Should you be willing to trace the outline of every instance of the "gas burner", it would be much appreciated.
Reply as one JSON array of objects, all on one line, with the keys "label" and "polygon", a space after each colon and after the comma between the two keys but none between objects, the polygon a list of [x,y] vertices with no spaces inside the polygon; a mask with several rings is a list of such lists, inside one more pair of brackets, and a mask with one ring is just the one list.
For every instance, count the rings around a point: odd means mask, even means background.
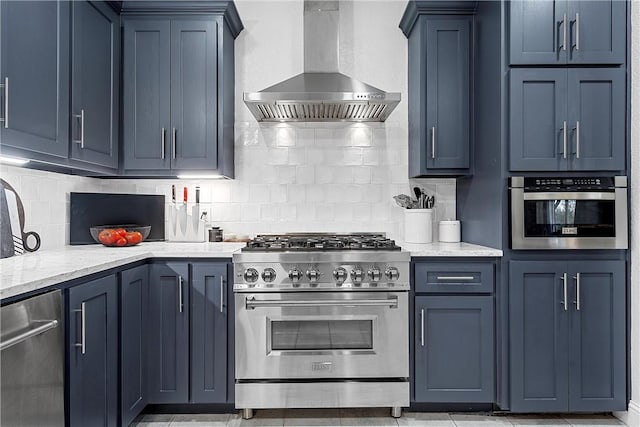
[{"label": "gas burner", "polygon": [[311,251],[363,250],[372,251],[399,251],[402,249],[394,243],[396,242],[389,239],[382,233],[362,233],[346,234],[328,233],[324,234],[320,233],[291,233],[293,234],[271,235],[259,235],[254,239],[247,243],[247,245],[242,251],[254,252]]}]

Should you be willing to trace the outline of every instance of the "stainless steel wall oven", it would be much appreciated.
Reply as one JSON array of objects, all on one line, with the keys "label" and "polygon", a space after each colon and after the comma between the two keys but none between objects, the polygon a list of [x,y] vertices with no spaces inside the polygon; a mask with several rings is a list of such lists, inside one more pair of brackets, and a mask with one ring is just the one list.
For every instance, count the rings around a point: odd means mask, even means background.
[{"label": "stainless steel wall oven", "polygon": [[547,178],[531,177],[514,177],[510,178],[511,214],[511,249],[628,249],[627,179],[624,175],[614,177]]}]

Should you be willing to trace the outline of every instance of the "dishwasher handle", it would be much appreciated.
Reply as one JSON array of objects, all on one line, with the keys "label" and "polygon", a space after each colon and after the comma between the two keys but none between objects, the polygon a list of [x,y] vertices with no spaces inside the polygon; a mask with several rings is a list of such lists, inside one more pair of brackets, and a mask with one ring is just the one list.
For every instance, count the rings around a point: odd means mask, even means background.
[{"label": "dishwasher handle", "polygon": [[4,340],[0,341],[0,351],[7,349],[11,347],[27,340],[31,338],[46,332],[57,327],[59,322],[56,320],[49,321],[39,321],[35,323],[44,323],[40,325],[14,337]]}]

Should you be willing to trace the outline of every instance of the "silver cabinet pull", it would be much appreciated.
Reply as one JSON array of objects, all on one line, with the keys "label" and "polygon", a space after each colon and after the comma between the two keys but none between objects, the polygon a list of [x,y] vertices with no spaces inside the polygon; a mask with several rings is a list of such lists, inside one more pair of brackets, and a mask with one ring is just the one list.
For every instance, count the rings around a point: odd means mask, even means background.
[{"label": "silver cabinet pull", "polygon": [[161,157],[164,161],[165,157],[165,151],[166,129],[163,127],[161,130]]},{"label": "silver cabinet pull", "polygon": [[172,131],[172,155],[173,159],[176,159],[176,143],[177,133],[176,128],[173,128]]},{"label": "silver cabinet pull", "polygon": [[222,275],[220,278],[220,312],[223,313],[224,313],[224,278]]},{"label": "silver cabinet pull", "polygon": [[432,140],[431,158],[434,159],[435,159],[436,153],[436,147],[435,149],[436,141],[436,128],[434,125],[431,129],[432,133]]},{"label": "silver cabinet pull", "polygon": [[560,45],[561,50],[565,50],[566,52],[567,36],[567,16],[566,12],[563,16],[563,20],[562,20],[561,24],[563,28],[563,42],[561,46]]},{"label": "silver cabinet pull", "polygon": [[84,126],[85,118],[84,109],[81,109],[81,113],[79,115],[74,113],[74,117],[80,119],[80,128],[79,133],[81,138],[72,142],[80,144],[80,148],[84,150]]},{"label": "silver cabinet pull", "polygon": [[8,128],[9,104],[9,78],[5,76],[4,83],[5,84],[0,84],[0,88],[4,88],[4,113],[5,117],[4,118],[0,118],[0,121],[4,122],[4,128]]},{"label": "silver cabinet pull", "polygon": [[576,273],[576,276],[573,276],[574,281],[575,279],[576,285],[576,301],[574,302],[576,305],[576,310],[580,312],[580,273]]},{"label": "silver cabinet pull", "polygon": [[425,334],[424,329],[424,309],[421,309],[421,346],[425,347],[424,346],[424,338]]},{"label": "silver cabinet pull", "polygon": [[0,342],[0,351],[7,349],[11,347],[29,339],[33,337],[55,328],[59,325],[57,320],[50,321],[38,321],[35,323],[44,323],[40,325],[21,334],[16,336]]},{"label": "silver cabinet pull", "polygon": [[81,354],[85,354],[86,352],[86,303],[83,302],[80,309],[73,310],[81,313],[81,343],[75,343],[75,347],[81,347]]},{"label": "silver cabinet pull", "polygon": [[183,280],[182,276],[178,276],[177,280],[178,290],[178,308],[180,313],[184,312],[183,311]]},{"label": "silver cabinet pull", "polygon": [[580,121],[577,121],[576,124],[576,150],[575,155],[576,153],[576,159],[579,159],[580,157]]},{"label": "silver cabinet pull", "polygon": [[565,272],[562,277],[563,285],[563,294],[564,298],[562,302],[560,303],[564,305],[564,310],[567,311],[568,309],[568,301],[567,303],[568,298],[567,277],[567,273]]},{"label": "silver cabinet pull", "polygon": [[563,149],[562,156],[563,154],[563,159],[567,159],[567,122],[565,121],[563,121]]},{"label": "silver cabinet pull", "polygon": [[575,50],[579,50],[580,46],[580,26],[579,13],[576,13],[575,17],[576,27],[576,37]]},{"label": "silver cabinet pull", "polygon": [[474,280],[474,277],[472,276],[437,276],[436,279],[439,280],[454,280],[469,281]]}]

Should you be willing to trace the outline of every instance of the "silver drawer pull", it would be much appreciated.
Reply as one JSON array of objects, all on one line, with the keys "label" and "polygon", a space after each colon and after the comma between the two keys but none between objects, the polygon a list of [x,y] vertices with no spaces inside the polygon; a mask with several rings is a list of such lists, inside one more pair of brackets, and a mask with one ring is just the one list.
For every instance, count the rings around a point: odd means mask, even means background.
[{"label": "silver drawer pull", "polygon": [[[40,325],[21,334],[16,336],[0,342],[0,351],[7,349],[11,347],[29,339],[33,337],[55,328],[59,325],[57,320],[53,320],[51,321],[45,321],[46,323]],[[35,323],[44,323],[39,321]]]},{"label": "silver drawer pull", "polygon": [[223,313],[224,313],[224,278],[222,275],[220,278],[220,312]]},{"label": "silver drawer pull", "polygon": [[166,134],[166,130],[165,128],[161,128],[161,157],[164,161],[165,157],[165,144]]},{"label": "silver drawer pull", "polygon": [[431,158],[434,159],[436,158],[436,128],[434,125],[431,129],[432,133],[432,141]]},{"label": "silver drawer pull", "polygon": [[246,297],[246,308],[251,309],[261,307],[303,307],[326,306],[344,307],[367,306],[375,306],[398,307],[398,298],[382,299],[362,299],[340,300],[256,300],[255,297]]},{"label": "silver drawer pull", "polygon": [[563,282],[563,300],[561,303],[564,307],[564,311],[568,311],[568,292],[567,277],[567,273],[565,272],[562,277],[561,279]]},{"label": "silver drawer pull", "polygon": [[86,353],[86,303],[82,302],[80,310],[73,310],[81,313],[81,343],[74,343],[75,347],[81,347],[81,353],[84,354]]},{"label": "silver drawer pull", "polygon": [[81,113],[79,114],[74,114],[74,117],[80,119],[80,128],[79,133],[81,138],[72,142],[80,144],[80,148],[84,150],[84,128],[85,118],[84,109],[81,109]]},{"label": "silver drawer pull", "polygon": [[469,281],[474,280],[474,277],[472,276],[437,276],[436,279],[439,280],[454,280]]},{"label": "silver drawer pull", "polygon": [[5,116],[4,118],[0,118],[0,122],[4,122],[4,128],[8,128],[9,104],[9,78],[5,76],[4,83],[5,84],[0,84],[0,88],[4,88],[4,112]]},{"label": "silver drawer pull", "polygon": [[421,309],[421,346],[425,347],[424,346],[424,339],[425,335],[424,328],[424,309]]},{"label": "silver drawer pull", "polygon": [[178,290],[178,308],[180,313],[184,312],[183,311],[184,304],[183,303],[183,280],[182,276],[178,276],[177,280]]},{"label": "silver drawer pull", "polygon": [[576,299],[574,302],[576,306],[576,310],[580,312],[580,274],[582,273],[576,273],[576,276],[573,276],[574,281],[575,279],[576,285]]}]

